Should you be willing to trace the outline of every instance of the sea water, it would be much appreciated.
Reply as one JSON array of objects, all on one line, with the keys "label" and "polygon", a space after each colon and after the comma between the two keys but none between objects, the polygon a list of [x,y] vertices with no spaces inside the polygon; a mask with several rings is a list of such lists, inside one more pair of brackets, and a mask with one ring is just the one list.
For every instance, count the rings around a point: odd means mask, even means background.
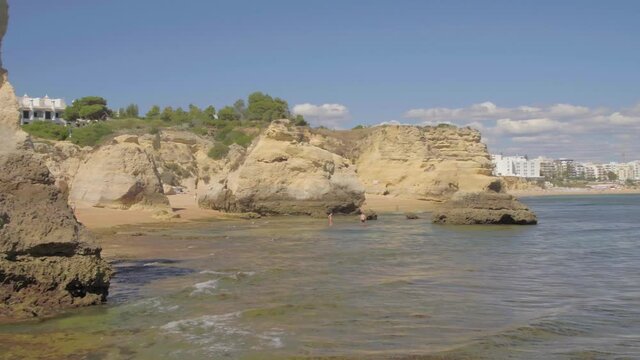
[{"label": "sea water", "polygon": [[150,256],[114,262],[116,270],[108,305],[84,309],[49,320],[0,326],[0,358],[157,359],[250,359],[306,357],[445,359],[640,359],[640,195],[531,197],[523,199],[539,216],[538,226],[447,226],[430,224],[427,213],[417,220],[408,220],[401,214],[381,214],[378,220],[360,224],[356,217],[336,217],[331,228],[324,219],[285,217],[240,221],[219,221],[146,231],[145,235],[126,240],[148,248]]}]

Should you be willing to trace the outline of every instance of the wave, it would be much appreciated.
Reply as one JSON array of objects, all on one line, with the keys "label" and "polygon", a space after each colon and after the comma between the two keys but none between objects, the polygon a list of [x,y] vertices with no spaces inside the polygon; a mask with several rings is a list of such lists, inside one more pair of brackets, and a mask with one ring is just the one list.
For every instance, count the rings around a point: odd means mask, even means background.
[{"label": "wave", "polygon": [[191,295],[195,295],[205,293],[211,293],[211,291],[217,288],[218,283],[219,279],[212,279],[214,280],[210,280],[194,284],[193,287],[196,289],[191,292]]},{"label": "wave", "polygon": [[190,319],[183,319],[170,322],[159,328],[165,332],[176,336],[190,343],[194,352],[203,352],[211,356],[232,356],[248,350],[273,349],[282,348],[284,344],[283,338],[284,333],[278,329],[273,329],[263,332],[256,332],[243,327],[239,322],[242,311],[216,315],[206,315]]}]

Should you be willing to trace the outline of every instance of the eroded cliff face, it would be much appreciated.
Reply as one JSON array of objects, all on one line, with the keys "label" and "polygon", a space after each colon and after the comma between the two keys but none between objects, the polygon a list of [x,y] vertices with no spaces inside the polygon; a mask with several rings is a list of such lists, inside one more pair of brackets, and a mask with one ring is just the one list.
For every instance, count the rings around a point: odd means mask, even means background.
[{"label": "eroded cliff face", "polygon": [[154,210],[170,210],[169,202],[164,193],[154,159],[139,145],[137,137],[124,135],[114,139],[112,144],[103,146],[88,154],[81,163],[72,181],[69,198],[73,202],[79,206],[87,206],[106,207],[120,209],[139,208],[146,208]]},{"label": "eroded cliff face", "polygon": [[[0,69],[2,77],[0,87],[0,320],[28,317],[52,313],[65,308],[101,303],[106,300],[111,272],[109,265],[100,256],[100,250],[84,227],[78,223],[67,203],[66,195],[55,186],[55,181],[46,166],[34,153],[27,135],[20,130],[17,101],[4,69]],[[0,0],[0,47],[7,25],[7,0]]]},{"label": "eroded cliff face", "polygon": [[279,120],[273,122],[268,128],[247,151],[246,155],[232,167],[230,173],[223,174],[209,184],[207,192],[198,199],[201,206],[225,211],[240,212],[254,212],[262,214],[301,214],[318,215],[330,212],[354,213],[364,201],[364,189],[356,175],[355,168],[348,159],[313,145],[309,141],[310,135],[307,129],[291,126],[288,120]]},{"label": "eroded cliff face", "polygon": [[414,198],[440,202],[446,200],[459,191],[485,191],[496,178],[491,176],[491,164],[489,155],[478,131],[468,128],[459,128],[452,126],[424,127],[415,126],[381,126],[373,129],[356,145],[355,160],[359,178],[363,183],[367,193]]}]

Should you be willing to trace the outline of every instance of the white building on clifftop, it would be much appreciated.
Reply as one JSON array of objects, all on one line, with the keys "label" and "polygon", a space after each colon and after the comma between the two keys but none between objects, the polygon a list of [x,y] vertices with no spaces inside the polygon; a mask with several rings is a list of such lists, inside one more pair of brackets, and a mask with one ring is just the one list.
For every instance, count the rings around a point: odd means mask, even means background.
[{"label": "white building on clifftop", "polygon": [[32,98],[25,94],[24,96],[18,98],[21,117],[21,125],[28,124],[37,121],[50,121],[58,124],[65,125],[66,121],[62,118],[66,105],[64,99],[52,99],[47,96],[43,98]]}]

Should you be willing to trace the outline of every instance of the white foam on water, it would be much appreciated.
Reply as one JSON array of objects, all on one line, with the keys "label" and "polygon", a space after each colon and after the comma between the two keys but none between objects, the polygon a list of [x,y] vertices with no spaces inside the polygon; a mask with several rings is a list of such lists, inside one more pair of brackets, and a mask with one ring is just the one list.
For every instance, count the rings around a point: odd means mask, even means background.
[{"label": "white foam on water", "polygon": [[281,337],[283,333],[282,331],[270,331],[256,336],[261,340],[261,344],[265,346],[278,349],[283,347],[284,345]]},{"label": "white foam on water", "polygon": [[142,307],[148,310],[156,311],[162,313],[172,312],[180,308],[180,306],[175,304],[171,305],[165,303],[167,302],[159,298],[155,298],[150,298],[138,301],[131,304],[130,306],[135,307]]},{"label": "white foam on water", "polygon": [[211,270],[204,270],[199,272],[201,273],[199,274],[204,274],[221,275],[226,275],[231,274],[227,272],[223,272]]},{"label": "white foam on water", "polygon": [[214,280],[209,280],[207,281],[194,284],[194,286],[195,290],[191,292],[191,295],[195,295],[205,293],[211,293],[211,291],[217,288],[218,280],[219,279],[212,279]]},{"label": "white foam on water", "polygon": [[241,312],[234,312],[230,313],[215,315],[206,315],[194,318],[178,320],[170,322],[159,328],[169,334],[176,335],[190,343],[199,346],[201,350],[206,352],[211,355],[226,356],[239,353],[247,350],[249,344],[256,344],[248,348],[256,350],[267,348],[280,348],[284,346],[282,338],[283,332],[278,330],[270,331],[262,333],[255,333],[239,323]]},{"label": "white foam on water", "polygon": [[224,272],[212,270],[204,270],[199,272],[201,273],[199,274],[221,275],[220,276],[232,278],[232,279],[237,280],[241,278],[252,276],[254,276],[256,273],[252,271],[248,271],[228,272]]}]

